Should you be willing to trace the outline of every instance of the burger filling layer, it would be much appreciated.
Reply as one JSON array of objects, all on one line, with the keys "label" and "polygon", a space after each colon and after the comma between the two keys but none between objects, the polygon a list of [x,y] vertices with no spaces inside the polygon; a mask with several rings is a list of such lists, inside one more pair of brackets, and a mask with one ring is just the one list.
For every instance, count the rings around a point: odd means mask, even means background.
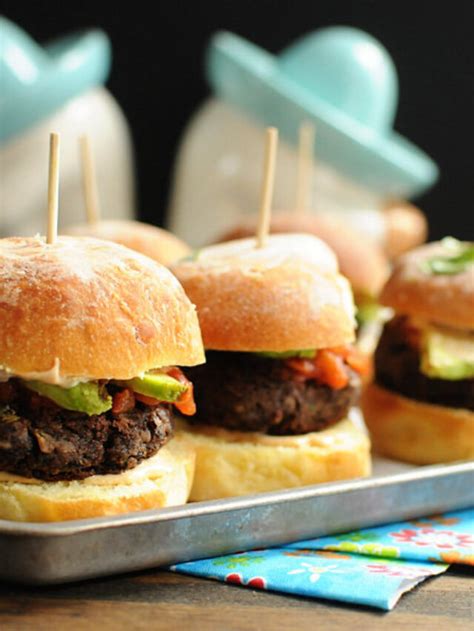
[{"label": "burger filling layer", "polygon": [[190,369],[189,375],[196,387],[197,413],[192,422],[244,431],[256,431],[274,435],[302,434],[324,429],[346,416],[350,408],[357,402],[360,388],[359,373],[366,361],[352,349],[327,349],[323,351],[291,351],[287,353],[252,353],[207,351],[206,364]]},{"label": "burger filling layer", "polygon": [[449,332],[436,328],[422,325],[404,316],[398,316],[385,325],[375,356],[375,379],[379,385],[409,398],[438,405],[474,410],[474,355],[473,350],[474,338],[468,333]]},{"label": "burger filling layer", "polygon": [[14,378],[0,384],[0,470],[19,475],[47,481],[78,480],[94,475],[119,473],[137,466],[141,461],[154,455],[172,437],[173,429],[171,410],[173,404],[184,413],[191,414],[195,411],[192,385],[176,367],[168,370],[164,380],[153,378],[164,373],[125,382],[90,382],[67,389],[39,382],[29,382]]}]

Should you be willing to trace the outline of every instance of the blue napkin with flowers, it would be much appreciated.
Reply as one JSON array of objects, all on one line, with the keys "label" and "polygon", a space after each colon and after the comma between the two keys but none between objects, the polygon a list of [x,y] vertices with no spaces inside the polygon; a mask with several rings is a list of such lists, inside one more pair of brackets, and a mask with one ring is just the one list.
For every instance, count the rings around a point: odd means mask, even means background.
[{"label": "blue napkin with flowers", "polygon": [[461,563],[474,566],[474,509],[462,511],[326,537],[299,542],[279,547],[178,564],[171,567],[173,571],[255,588],[371,606],[385,610],[391,610],[403,594],[425,579],[443,573],[451,563]]}]

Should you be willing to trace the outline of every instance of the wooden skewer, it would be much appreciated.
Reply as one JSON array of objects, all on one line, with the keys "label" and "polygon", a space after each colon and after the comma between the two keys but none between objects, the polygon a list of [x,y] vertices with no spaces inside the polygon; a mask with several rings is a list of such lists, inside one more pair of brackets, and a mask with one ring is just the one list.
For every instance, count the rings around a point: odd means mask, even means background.
[{"label": "wooden skewer", "polygon": [[278,140],[278,130],[272,126],[266,129],[265,153],[264,157],[263,176],[260,203],[258,222],[256,237],[257,240],[256,247],[260,248],[264,246],[268,235],[271,212],[271,206],[273,195],[275,172],[276,155]]},{"label": "wooden skewer", "polygon": [[95,224],[99,222],[100,218],[100,207],[95,166],[93,154],[89,137],[83,134],[79,139],[83,181],[84,196],[86,209],[87,220],[89,224]]},{"label": "wooden skewer", "polygon": [[56,242],[58,230],[58,209],[59,187],[59,163],[60,159],[59,144],[59,134],[55,133],[50,133],[50,140],[49,163],[48,192],[48,204],[47,243],[52,245]]},{"label": "wooden skewer", "polygon": [[311,175],[313,167],[313,156],[315,140],[315,126],[311,123],[305,123],[300,126],[299,131],[298,169],[297,174],[297,178],[295,204],[294,211],[300,213],[307,211],[311,204],[311,188],[312,180]]}]

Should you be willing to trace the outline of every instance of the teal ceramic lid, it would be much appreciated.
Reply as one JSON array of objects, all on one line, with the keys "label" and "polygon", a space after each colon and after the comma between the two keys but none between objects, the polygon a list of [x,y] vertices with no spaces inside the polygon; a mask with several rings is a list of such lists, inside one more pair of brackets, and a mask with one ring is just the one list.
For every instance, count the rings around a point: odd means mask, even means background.
[{"label": "teal ceramic lid", "polygon": [[216,95],[251,115],[265,125],[275,125],[289,142],[296,143],[299,125],[305,121],[315,122],[317,132],[316,156],[351,178],[384,195],[410,197],[432,186],[438,178],[438,168],[430,157],[392,129],[398,101],[398,79],[393,61],[383,46],[367,33],[350,27],[330,27],[312,32],[298,40],[276,57],[233,33],[221,32],[213,35],[207,52],[206,65],[208,78]]},{"label": "teal ceramic lid", "polygon": [[0,15],[0,142],[5,142],[32,126],[55,111],[68,101],[91,87],[104,83],[109,73],[111,56],[109,39],[102,31],[94,30],[72,34],[42,47],[35,42],[22,30],[10,21]]}]

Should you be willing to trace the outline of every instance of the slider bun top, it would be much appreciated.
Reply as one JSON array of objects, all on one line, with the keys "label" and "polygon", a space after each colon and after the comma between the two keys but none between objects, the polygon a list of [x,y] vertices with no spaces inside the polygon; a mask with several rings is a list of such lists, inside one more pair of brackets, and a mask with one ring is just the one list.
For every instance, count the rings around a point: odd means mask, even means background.
[{"label": "slider bun top", "polygon": [[152,225],[136,221],[124,220],[102,220],[94,224],[85,223],[70,227],[66,230],[66,234],[70,234],[74,236],[88,236],[115,242],[130,248],[147,256],[166,266],[190,253],[190,248],[179,238],[167,231]]},{"label": "slider bun top", "polygon": [[381,294],[381,302],[398,312],[438,324],[465,330],[474,330],[474,266],[470,265],[456,274],[436,274],[426,270],[425,265],[435,257],[448,257],[456,255],[456,250],[452,250],[445,242],[433,242],[412,250],[396,260],[393,272]]},{"label": "slider bun top", "polygon": [[348,281],[339,274],[336,257],[326,244],[313,236],[297,234],[285,235],[270,235],[264,248],[256,248],[256,239],[244,239],[211,246],[197,251],[195,256],[175,264],[172,268],[191,300],[197,307],[205,347],[209,349],[235,351],[282,351],[331,347],[348,343],[354,340],[354,305]]},{"label": "slider bun top", "polygon": [[[337,257],[342,274],[348,278],[356,296],[361,295],[377,296],[389,274],[388,260],[380,248],[347,225],[341,219],[324,214],[315,214],[290,212],[276,214],[271,218],[270,233],[302,233],[311,234],[325,241],[332,249]],[[256,218],[252,216],[245,219],[236,227],[222,236],[218,241],[225,241],[247,237],[255,234]]]},{"label": "slider bun top", "polygon": [[167,269],[144,256],[114,243],[89,238],[59,237],[55,245],[48,245],[42,237],[0,239],[0,370],[19,376],[59,383],[64,379],[128,379],[154,368],[171,365],[193,365],[204,362],[202,343],[195,309],[174,277]]}]

